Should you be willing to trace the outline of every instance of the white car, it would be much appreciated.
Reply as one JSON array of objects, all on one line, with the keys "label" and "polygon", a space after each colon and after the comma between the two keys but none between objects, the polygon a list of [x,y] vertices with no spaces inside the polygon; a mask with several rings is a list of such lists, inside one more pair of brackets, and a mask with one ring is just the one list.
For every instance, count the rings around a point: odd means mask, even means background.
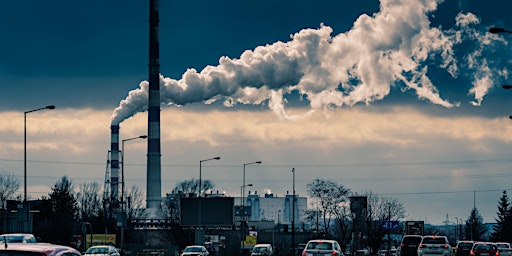
[{"label": "white car", "polygon": [[496,242],[495,244],[497,247],[500,253],[500,256],[512,256],[512,249],[510,243],[504,242]]},{"label": "white car", "polygon": [[84,255],[85,256],[120,256],[120,254],[118,250],[113,246],[109,245],[101,245],[97,246],[92,246],[88,248]]},{"label": "white car", "polygon": [[316,240],[310,240],[306,245],[302,253],[302,256],[318,256],[322,255],[335,256],[342,256],[344,255],[339,244],[336,240],[330,240],[318,239]]},{"label": "white car", "polygon": [[251,254],[251,256],[268,256],[272,255],[273,251],[272,246],[271,244],[256,244],[253,248]]},{"label": "white car", "polygon": [[429,255],[442,256],[451,256],[452,252],[452,248],[446,236],[423,236],[418,248],[417,253],[418,256],[425,256]]},{"label": "white car", "polygon": [[193,246],[188,246],[184,249],[180,255],[181,256],[208,256],[209,254],[209,253],[205,246],[197,245],[191,245]]}]

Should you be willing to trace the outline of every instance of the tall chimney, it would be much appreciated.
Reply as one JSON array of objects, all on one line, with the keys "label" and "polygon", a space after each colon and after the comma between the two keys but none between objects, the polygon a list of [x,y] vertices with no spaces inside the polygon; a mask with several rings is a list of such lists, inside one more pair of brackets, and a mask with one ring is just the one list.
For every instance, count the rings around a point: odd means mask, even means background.
[{"label": "tall chimney", "polygon": [[159,92],[160,83],[159,74],[160,76],[158,27],[159,25],[158,0],[150,0],[149,43],[149,89],[148,112],[148,141],[147,164],[147,179],[146,208],[153,210],[161,209],[161,166],[160,131],[160,90]]},{"label": "tall chimney", "polygon": [[120,125],[111,125],[111,140],[110,163],[110,167],[111,171],[110,176],[111,195],[110,195],[114,209],[119,207],[118,203],[119,181],[119,133]]}]

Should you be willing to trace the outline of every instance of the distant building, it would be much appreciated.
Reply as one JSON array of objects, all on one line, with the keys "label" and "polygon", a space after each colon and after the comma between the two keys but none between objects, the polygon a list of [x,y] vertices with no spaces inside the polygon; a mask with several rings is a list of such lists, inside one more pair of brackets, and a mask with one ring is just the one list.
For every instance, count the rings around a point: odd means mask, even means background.
[{"label": "distant building", "polygon": [[[266,222],[271,221],[276,224],[287,225],[291,225],[293,217],[292,213],[293,203],[293,195],[287,194],[282,197],[275,196],[269,193],[264,194],[264,196],[260,196],[256,191],[252,193],[249,190],[249,194],[247,195],[245,205],[251,208],[247,219],[250,222]],[[307,204],[307,197],[301,197],[296,194],[295,197],[295,227],[301,227],[303,224],[306,216]]]}]

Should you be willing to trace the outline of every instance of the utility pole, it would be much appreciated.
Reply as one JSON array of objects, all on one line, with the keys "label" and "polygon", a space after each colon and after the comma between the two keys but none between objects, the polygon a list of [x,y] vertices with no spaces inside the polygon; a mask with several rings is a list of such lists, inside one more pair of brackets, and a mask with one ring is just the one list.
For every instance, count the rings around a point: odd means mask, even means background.
[{"label": "utility pole", "polygon": [[[388,224],[388,253],[389,256],[391,255],[391,250],[390,252],[391,246],[391,229]],[[391,221],[391,205],[392,204],[388,203],[388,223],[392,222]]]}]

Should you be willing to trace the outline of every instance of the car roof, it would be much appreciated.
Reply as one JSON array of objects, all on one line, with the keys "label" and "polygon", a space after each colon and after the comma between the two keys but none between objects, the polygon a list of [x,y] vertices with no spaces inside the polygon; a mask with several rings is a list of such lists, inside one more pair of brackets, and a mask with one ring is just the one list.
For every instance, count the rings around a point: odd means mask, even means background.
[{"label": "car roof", "polygon": [[337,242],[336,240],[322,239],[315,239],[308,241],[309,242]]}]

